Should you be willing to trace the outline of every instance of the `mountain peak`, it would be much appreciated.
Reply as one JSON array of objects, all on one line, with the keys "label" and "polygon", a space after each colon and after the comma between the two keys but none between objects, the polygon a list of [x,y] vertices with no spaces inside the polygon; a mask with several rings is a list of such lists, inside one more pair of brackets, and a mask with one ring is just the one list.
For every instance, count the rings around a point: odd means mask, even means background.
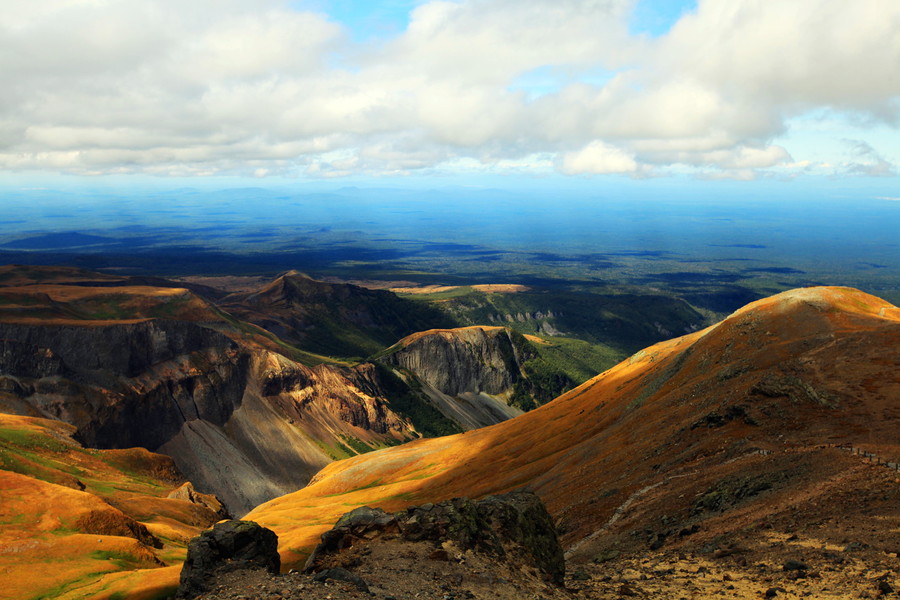
[{"label": "mountain peak", "polygon": [[733,313],[732,317],[754,312],[759,313],[763,312],[775,315],[797,315],[805,311],[842,313],[846,315],[875,316],[897,320],[897,308],[884,300],[851,287],[825,286],[817,286],[790,290],[753,302]]}]

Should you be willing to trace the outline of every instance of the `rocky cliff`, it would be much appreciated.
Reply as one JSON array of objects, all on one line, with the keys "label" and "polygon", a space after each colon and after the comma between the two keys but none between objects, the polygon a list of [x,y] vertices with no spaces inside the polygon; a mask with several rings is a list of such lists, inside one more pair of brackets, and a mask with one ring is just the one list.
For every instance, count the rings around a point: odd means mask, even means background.
[{"label": "rocky cliff", "polygon": [[524,361],[536,355],[522,336],[514,336],[511,330],[499,327],[481,327],[475,326],[455,329],[431,330],[414,334],[403,339],[381,360],[414,373],[424,382],[441,392],[450,396],[456,396],[467,393],[484,393],[497,396],[510,394],[516,383],[525,378],[521,366]]},{"label": "rocky cliff", "polygon": [[[76,439],[89,446],[100,448],[142,447],[172,455],[179,469],[202,491],[217,494],[232,513],[241,514],[261,502],[304,486],[313,473],[332,460],[408,440],[418,435],[406,419],[396,414],[380,390],[377,372],[371,365],[306,367],[269,348],[280,346],[184,290],[130,287],[35,285],[17,288],[0,314],[0,410],[9,413],[55,418],[76,426]],[[146,318],[161,311],[175,318]],[[173,303],[189,310],[173,311]]]},{"label": "rocky cliff", "polygon": [[[508,328],[472,326],[463,328],[431,330],[408,336],[390,348],[376,360],[393,367],[409,379],[417,383],[416,387],[447,417],[457,423],[464,429],[472,429],[496,423],[522,413],[523,409],[527,409],[543,403],[542,389],[529,378],[528,367],[541,358],[534,344],[545,343],[539,338],[528,338]],[[552,376],[558,393],[573,386],[573,382],[562,371],[554,371]]]}]

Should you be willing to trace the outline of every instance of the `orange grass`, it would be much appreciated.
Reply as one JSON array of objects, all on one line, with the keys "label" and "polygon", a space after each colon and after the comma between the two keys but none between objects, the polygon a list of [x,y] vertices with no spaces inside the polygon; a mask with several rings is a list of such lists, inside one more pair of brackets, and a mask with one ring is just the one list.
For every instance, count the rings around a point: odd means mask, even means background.
[{"label": "orange grass", "polygon": [[[693,432],[690,425],[717,407],[722,397],[748,397],[750,387],[763,375],[809,351],[806,365],[815,377],[837,388],[868,372],[884,374],[884,367],[873,363],[873,358],[900,346],[900,325],[890,304],[850,288],[816,288],[789,292],[749,305],[714,327],[650,347],[546,405],[507,422],[447,438],[424,440],[334,463],[324,468],[306,488],[262,505],[246,516],[276,530],[286,569],[300,564],[320,536],[345,512],[359,505],[379,506],[387,510],[464,495],[474,497],[526,487],[540,494],[554,515],[567,521],[564,542],[571,544],[593,532],[630,493],[666,475],[653,469],[654,463],[669,462],[668,473],[684,472],[749,440],[760,447],[774,446],[782,432],[792,427],[795,445],[850,439],[850,431],[868,431],[878,426],[889,440],[897,425],[896,418],[872,422],[872,412],[896,403],[900,390],[897,378],[886,377],[861,405],[846,403],[838,420],[829,407],[803,406],[799,415],[785,414],[755,428],[738,421],[727,427]],[[833,364],[844,360],[846,368],[835,374]],[[848,347],[839,348],[829,340],[837,338]]]}]

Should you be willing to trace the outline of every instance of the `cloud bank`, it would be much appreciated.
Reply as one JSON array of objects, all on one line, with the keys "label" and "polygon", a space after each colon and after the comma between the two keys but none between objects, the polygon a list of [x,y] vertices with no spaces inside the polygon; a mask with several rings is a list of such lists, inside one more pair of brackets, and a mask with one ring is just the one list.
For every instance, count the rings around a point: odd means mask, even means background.
[{"label": "cloud bank", "polygon": [[[502,172],[508,165],[571,174],[625,174],[636,177],[685,171],[703,176],[744,178],[810,164],[778,143],[794,119],[819,110],[858,124],[895,128],[900,124],[900,7],[896,0],[728,0],[703,0],[659,38],[629,32],[634,0],[434,0],[417,5],[405,30],[389,38],[355,41],[349,30],[323,13],[298,9],[296,3],[271,0],[32,0],[4,6],[0,37],[0,170],[95,174],[136,173],[179,176],[219,174],[333,177],[439,171],[448,165],[470,164]],[[855,139],[844,156],[828,161],[855,175],[896,174],[889,150]]]}]

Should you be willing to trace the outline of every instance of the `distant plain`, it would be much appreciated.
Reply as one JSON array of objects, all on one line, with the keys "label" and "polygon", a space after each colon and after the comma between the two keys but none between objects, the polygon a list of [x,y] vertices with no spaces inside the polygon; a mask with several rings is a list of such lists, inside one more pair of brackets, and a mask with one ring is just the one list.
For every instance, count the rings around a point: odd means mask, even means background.
[{"label": "distant plain", "polygon": [[718,313],[730,312],[748,301],[795,287],[811,285],[850,285],[897,303],[900,299],[900,202],[889,199],[809,199],[789,201],[773,197],[735,201],[684,198],[619,199],[587,194],[515,193],[510,191],[451,189],[432,191],[342,188],[327,192],[305,193],[282,189],[251,188],[210,190],[188,188],[121,195],[31,190],[5,193],[9,209],[0,221],[0,263],[75,265],[119,273],[165,275],[271,275],[294,268],[314,276],[433,284],[518,283],[542,288],[592,292],[651,290],[680,296],[698,307]]}]

